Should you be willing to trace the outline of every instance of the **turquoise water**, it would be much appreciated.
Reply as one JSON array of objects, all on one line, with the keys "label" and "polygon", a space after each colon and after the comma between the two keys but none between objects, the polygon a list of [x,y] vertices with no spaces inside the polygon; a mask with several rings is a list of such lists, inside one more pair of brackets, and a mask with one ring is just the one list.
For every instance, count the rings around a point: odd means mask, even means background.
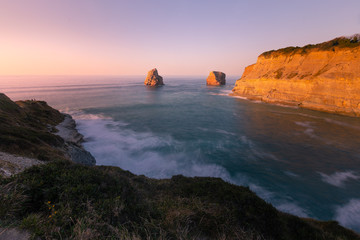
[{"label": "turquoise water", "polygon": [[235,82],[235,78],[229,78],[226,87],[209,87],[204,84],[206,77],[164,77],[165,87],[149,88],[143,85],[143,77],[24,77],[0,78],[0,90],[14,100],[25,99],[35,99],[44,100],[54,107],[73,115],[77,121],[79,130],[85,137],[86,141],[83,146],[95,156],[98,165],[109,165],[118,166],[134,173],[156,178],[166,178],[176,174],[182,174],[188,176],[209,176],[218,177],[235,184],[248,186],[260,196],[281,210],[301,216],[326,220],[335,219],[345,226],[360,232],[360,119],[334,115],[301,109],[270,105],[228,96]]}]

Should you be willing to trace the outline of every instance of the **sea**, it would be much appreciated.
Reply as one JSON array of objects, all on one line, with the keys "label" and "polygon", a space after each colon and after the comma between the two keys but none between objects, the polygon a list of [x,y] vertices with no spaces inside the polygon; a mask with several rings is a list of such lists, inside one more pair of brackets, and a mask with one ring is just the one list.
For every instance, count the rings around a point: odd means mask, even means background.
[{"label": "sea", "polygon": [[309,217],[321,220],[335,220],[344,226],[360,232],[360,119],[298,108],[273,105],[230,96],[237,77],[227,77],[227,85],[218,87],[206,86],[206,76],[164,76],[165,87],[144,87],[144,76],[1,76],[0,81],[0,90],[13,100],[33,99],[46,101],[49,105],[73,116],[77,123],[77,128],[84,137],[84,146],[96,159],[98,165],[116,166],[134,173],[158,179],[170,178],[174,175],[218,177],[233,184],[247,186],[259,196],[280,210],[302,217]]}]

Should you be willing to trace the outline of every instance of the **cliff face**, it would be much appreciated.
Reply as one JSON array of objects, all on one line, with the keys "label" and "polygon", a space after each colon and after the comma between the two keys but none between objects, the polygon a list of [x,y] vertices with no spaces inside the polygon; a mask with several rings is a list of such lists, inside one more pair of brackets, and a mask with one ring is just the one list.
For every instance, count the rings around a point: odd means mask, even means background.
[{"label": "cliff face", "polygon": [[328,42],[316,45],[309,45],[302,48],[288,48],[267,52],[259,56],[256,64],[251,65],[246,68],[241,79],[237,80],[236,84],[233,90],[234,95],[238,95],[253,99],[271,103],[277,103],[293,105],[311,109],[353,116],[360,116],[360,42],[356,39],[339,38]]}]

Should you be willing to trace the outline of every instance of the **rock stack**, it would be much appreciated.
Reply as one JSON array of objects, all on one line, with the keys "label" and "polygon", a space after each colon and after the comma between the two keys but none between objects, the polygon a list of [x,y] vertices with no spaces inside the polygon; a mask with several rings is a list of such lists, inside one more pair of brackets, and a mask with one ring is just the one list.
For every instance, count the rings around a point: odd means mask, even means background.
[{"label": "rock stack", "polygon": [[157,86],[164,85],[163,80],[163,79],[159,74],[158,76],[158,72],[156,68],[153,69],[149,71],[145,80],[144,84],[148,86]]},{"label": "rock stack", "polygon": [[217,71],[211,71],[207,79],[207,85],[215,85],[213,86],[225,85],[226,83],[225,77],[226,77],[225,73]]}]

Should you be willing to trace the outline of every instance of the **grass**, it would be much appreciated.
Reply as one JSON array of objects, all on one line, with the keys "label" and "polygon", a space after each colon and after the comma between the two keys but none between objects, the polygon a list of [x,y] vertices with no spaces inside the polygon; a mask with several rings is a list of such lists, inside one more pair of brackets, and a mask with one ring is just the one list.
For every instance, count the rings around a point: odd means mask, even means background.
[{"label": "grass", "polygon": [[47,161],[54,158],[64,158],[64,153],[57,148],[61,147],[64,143],[62,138],[51,133],[54,132],[54,126],[63,121],[64,117],[60,112],[50,107],[44,101],[19,101],[15,103],[3,94],[0,94],[0,151],[3,151],[19,155],[31,157]]},{"label": "grass", "polygon": [[230,184],[216,178],[174,176],[170,179],[156,180],[134,175],[117,167],[111,167],[99,166],[91,167],[79,165],[66,161],[54,161],[45,165],[35,166],[9,179],[1,179],[0,204],[1,213],[0,217],[3,225],[10,224],[20,226],[41,237],[49,239],[192,239],[360,239],[358,235],[340,226],[335,222],[321,222],[297,217],[277,211],[272,205],[268,204],[247,188]]},{"label": "grass", "polygon": [[336,38],[332,40],[325,42],[317,44],[310,44],[303,47],[290,47],[282,48],[277,50],[273,50],[262,53],[260,56],[267,58],[269,58],[272,56],[284,55],[301,54],[303,55],[308,53],[313,50],[324,51],[334,51],[337,49],[350,48],[354,48],[360,46],[360,38],[356,35],[354,35],[354,36],[350,38],[342,37]]}]

